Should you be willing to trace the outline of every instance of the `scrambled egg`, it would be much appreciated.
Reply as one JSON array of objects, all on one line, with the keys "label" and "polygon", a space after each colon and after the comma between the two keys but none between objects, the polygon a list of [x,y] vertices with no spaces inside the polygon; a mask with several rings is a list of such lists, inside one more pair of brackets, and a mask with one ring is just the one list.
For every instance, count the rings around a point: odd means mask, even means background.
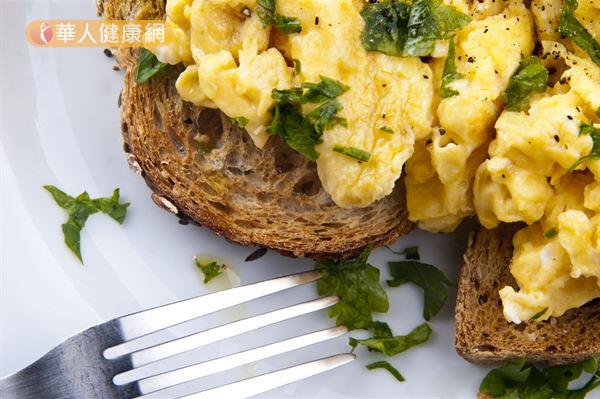
[{"label": "scrambled egg", "polygon": [[481,223],[488,228],[496,227],[500,222],[524,222],[530,225],[517,233],[513,241],[515,249],[511,270],[520,289],[517,293],[513,287],[505,287],[499,292],[503,301],[505,318],[517,324],[537,315],[540,320],[562,315],[566,310],[580,306],[600,295],[600,168],[599,161],[583,162],[574,173],[568,170],[581,158],[591,153],[593,143],[589,134],[580,134],[581,126],[599,118],[594,114],[600,104],[600,68],[588,59],[571,54],[561,43],[544,41],[544,51],[549,62],[563,61],[567,68],[562,74],[560,82],[533,99],[528,110],[521,112],[503,112],[495,124],[497,137],[490,145],[488,158],[478,169],[474,185],[475,207]]},{"label": "scrambled egg", "polygon": [[[440,86],[450,41],[438,40],[429,60],[364,51],[360,36],[365,24],[360,14],[365,2],[361,0],[289,0],[277,2],[277,12],[301,20],[302,32],[286,35],[263,24],[258,14],[256,0],[167,0],[167,21],[176,39],[169,46],[153,49],[159,60],[172,64],[182,63],[187,67],[175,84],[182,98],[199,106],[217,108],[232,118],[246,118],[246,130],[259,149],[270,139],[265,127],[272,121],[272,89],[288,89],[329,76],[350,88],[337,99],[343,107],[338,115],[348,123],[327,128],[316,150],[321,154],[316,164],[323,186],[337,205],[344,207],[364,207],[390,194],[405,165],[408,217],[424,229],[437,232],[451,232],[466,217],[476,213],[484,227],[492,228],[503,222],[523,222],[528,225],[516,234],[511,269],[519,288],[505,287],[500,291],[507,320],[518,323],[534,316],[540,319],[556,316],[600,296],[600,160],[583,161],[573,173],[570,166],[591,152],[593,144],[590,134],[580,134],[581,124],[595,123],[600,129],[600,69],[583,49],[556,33],[562,0],[532,0],[528,8],[522,0],[443,0],[473,19],[452,38],[456,50],[455,65],[460,77],[449,85],[458,95],[441,98]],[[552,71],[548,90],[534,95],[524,112],[505,111],[502,96],[521,61],[533,53],[537,39],[542,41],[545,65]],[[600,0],[582,0],[574,15],[598,41],[600,34]],[[337,145],[364,150],[372,156],[363,163],[332,150]],[[294,70],[293,60],[300,61],[301,71]]]},{"label": "scrambled egg", "polygon": [[[271,120],[272,90],[289,88],[305,82],[318,82],[323,75],[339,81],[351,88],[338,98],[344,109],[337,115],[347,120],[347,126],[337,125],[324,132],[323,141],[316,149],[320,154],[317,165],[322,185],[340,207],[364,207],[390,194],[402,172],[405,161],[412,155],[414,142],[430,133],[433,116],[433,82],[431,68],[417,57],[401,58],[364,50],[360,43],[360,36],[364,23],[360,15],[363,2],[356,0],[291,0],[278,2],[278,13],[301,19],[302,32],[285,36],[264,26],[255,10],[256,0],[169,0],[167,8],[168,22],[176,32],[173,45],[154,50],[161,61],[173,64],[183,62],[188,66],[177,81],[177,89],[183,99],[204,107],[216,107],[232,118],[245,117],[248,121],[246,129],[258,147],[264,146],[269,137],[265,127]],[[332,150],[335,145],[358,148],[371,154],[370,161],[362,163]],[[295,74],[290,60],[300,60],[302,73]],[[392,133],[380,130],[386,126]]]},{"label": "scrambled egg", "polygon": [[[465,77],[454,82],[453,87],[460,94],[440,100],[437,109],[438,125],[426,139],[416,145],[414,157],[407,163],[406,176],[407,205],[410,219],[419,223],[420,228],[431,231],[452,231],[464,218],[474,212],[471,188],[476,169],[485,158],[487,145],[493,136],[493,125],[502,108],[498,98],[505,90],[513,73],[519,65],[522,56],[529,56],[534,48],[532,19],[529,12],[521,2],[512,2],[498,14],[481,18],[471,23],[456,34],[456,67]],[[439,89],[439,82],[434,86]]]}]

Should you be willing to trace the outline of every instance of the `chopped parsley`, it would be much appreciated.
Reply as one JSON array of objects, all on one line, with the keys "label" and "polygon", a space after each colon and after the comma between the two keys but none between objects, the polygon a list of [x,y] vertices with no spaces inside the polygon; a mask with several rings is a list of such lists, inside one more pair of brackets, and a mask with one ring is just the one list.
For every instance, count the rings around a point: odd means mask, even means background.
[{"label": "chopped parsley", "polygon": [[361,340],[353,338],[349,338],[349,344],[354,350],[358,345],[362,345],[366,347],[371,351],[382,353],[388,356],[392,356],[396,355],[422,343],[426,342],[429,338],[432,331],[427,323],[423,323],[411,331],[409,334],[401,336],[381,337],[375,337]]},{"label": "chopped parsley", "polygon": [[423,317],[428,321],[440,311],[448,296],[447,286],[454,286],[454,284],[442,271],[431,265],[420,262],[416,260],[403,260],[405,261],[393,262],[388,263],[393,279],[386,281],[390,287],[397,287],[408,282],[414,283],[424,290],[424,300]]},{"label": "chopped parsley", "polygon": [[124,221],[129,203],[119,203],[119,188],[115,189],[111,197],[91,199],[86,191],[74,198],[54,186],[47,185],[43,187],[51,194],[58,206],[64,209],[68,215],[68,220],[62,226],[65,244],[77,257],[83,265],[83,261],[80,246],[80,234],[88,218],[95,213],[101,212],[109,216],[121,225]]},{"label": "chopped parsley", "polygon": [[[346,125],[346,120],[337,116],[337,113],[344,108],[336,98],[349,89],[346,85],[333,79],[321,76],[321,81],[317,83],[304,83],[301,87],[282,90],[274,89],[271,96],[276,102],[272,110],[273,119],[266,130],[272,135],[278,135],[292,148],[314,162],[320,156],[314,147],[322,142],[321,138],[324,131],[337,124]],[[301,106],[308,103],[320,105],[306,114],[301,113]]]},{"label": "chopped parsley", "polygon": [[302,71],[302,67],[301,62],[299,59],[293,59],[294,67],[294,71],[296,75],[300,75]]},{"label": "chopped parsley", "polygon": [[397,381],[401,382],[405,381],[404,377],[401,374],[397,369],[388,362],[386,361],[378,361],[373,363],[366,365],[366,368],[369,370],[380,369],[384,369],[388,371]]},{"label": "chopped parsley", "polygon": [[548,307],[546,307],[532,316],[529,320],[530,321],[534,321],[538,319],[544,315],[548,310]]},{"label": "chopped parsley", "polygon": [[600,45],[581,23],[575,18],[574,13],[578,6],[577,0],[564,0],[559,20],[558,32],[560,33],[561,37],[570,39],[581,48],[588,53],[593,62],[600,66]]},{"label": "chopped parsley", "polygon": [[368,162],[371,157],[370,153],[363,150],[352,147],[348,147],[337,145],[333,146],[333,151],[347,156],[355,159],[361,162]]},{"label": "chopped parsley", "polygon": [[[556,366],[543,369],[538,369],[523,358],[504,365],[489,372],[480,385],[479,392],[495,398],[533,398],[548,399],[552,398],[581,399],[588,393],[600,386],[600,376],[597,361],[592,359],[569,365]],[[592,375],[591,379],[580,389],[572,390],[568,389],[569,384],[580,377],[584,371]]]},{"label": "chopped parsley", "polygon": [[236,125],[241,128],[245,128],[249,121],[247,118],[243,117],[236,117],[232,119]]},{"label": "chopped parsley", "polygon": [[317,283],[317,290],[319,295],[337,295],[341,301],[329,309],[329,316],[337,318],[336,325],[345,325],[349,330],[362,329],[376,329],[379,333],[386,330],[382,323],[373,322],[372,312],[384,313],[388,311],[389,305],[386,293],[380,283],[380,274],[378,269],[368,263],[368,258],[372,248],[368,247],[358,258],[350,260],[324,260],[316,263],[315,269],[322,271],[322,276]]},{"label": "chopped parsley", "polygon": [[408,247],[401,251],[395,251],[391,248],[389,246],[385,246],[388,250],[395,254],[400,255],[404,255],[406,259],[415,260],[420,260],[419,246]]},{"label": "chopped parsley", "polygon": [[216,277],[219,276],[224,268],[224,265],[219,263],[215,261],[203,262],[198,259],[199,258],[194,258],[194,261],[199,270],[203,273],[204,277],[204,284],[208,283]]},{"label": "chopped parsley", "polygon": [[586,156],[582,157],[569,167],[568,171],[570,172],[577,168],[578,166],[587,161],[595,160],[600,158],[600,131],[593,126],[592,122],[589,123],[589,125],[581,122],[580,127],[580,135],[589,134],[592,140],[593,144],[591,152]]},{"label": "chopped parsley", "polygon": [[510,111],[520,111],[527,107],[532,94],[545,91],[549,75],[548,70],[544,67],[539,58],[531,56],[522,61],[511,78],[508,87],[502,97],[506,103],[506,109]]},{"label": "chopped parsley", "polygon": [[464,75],[458,72],[455,61],[456,55],[454,40],[451,38],[449,41],[449,45],[447,57],[445,61],[442,78],[441,80],[440,95],[442,98],[446,98],[454,96],[460,93],[456,90],[452,89],[450,86],[451,83],[464,77]]},{"label": "chopped parsley", "polygon": [[383,126],[378,129],[386,133],[390,134],[394,134],[394,130],[388,126]]},{"label": "chopped parsley", "polygon": [[281,15],[276,12],[276,0],[257,0],[258,8],[258,14],[265,26],[271,26],[279,30],[284,33],[298,33],[302,31],[301,23],[300,19]]},{"label": "chopped parsley", "polygon": [[141,49],[141,50],[137,68],[135,78],[136,83],[144,83],[148,80],[153,76],[158,74],[166,69],[170,65],[160,62],[154,54],[150,51],[144,48]]},{"label": "chopped parsley", "polygon": [[447,39],[453,36],[457,31],[470,22],[470,17],[460,12],[454,7],[445,5],[439,0],[418,0],[414,3],[386,0],[381,2],[365,4],[361,14],[366,24],[361,36],[363,47],[369,51],[378,51],[388,55],[401,57],[414,56],[429,56],[434,48],[436,40]]},{"label": "chopped parsley", "polygon": [[547,239],[550,239],[554,237],[558,234],[558,232],[557,228],[552,228],[548,230],[544,233],[544,237]]}]

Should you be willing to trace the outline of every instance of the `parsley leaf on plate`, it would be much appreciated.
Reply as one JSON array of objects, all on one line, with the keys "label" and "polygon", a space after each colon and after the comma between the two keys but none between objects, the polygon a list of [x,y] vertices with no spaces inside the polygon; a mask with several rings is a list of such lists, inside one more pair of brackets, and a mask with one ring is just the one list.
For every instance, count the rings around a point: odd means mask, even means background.
[{"label": "parsley leaf on plate", "polygon": [[372,313],[377,312],[384,313],[388,311],[389,305],[387,295],[380,283],[380,274],[378,269],[367,262],[371,250],[370,246],[357,259],[347,260],[324,260],[316,263],[315,269],[321,271],[323,276],[317,281],[317,290],[319,295],[337,295],[341,301],[329,309],[329,317],[337,317],[336,324],[346,326],[349,330],[360,329],[369,329],[373,324]]},{"label": "parsley leaf on plate", "polygon": [[298,18],[290,17],[281,15],[276,12],[276,0],[257,0],[259,16],[265,26],[272,26],[284,33],[298,33],[302,31],[301,22]]},{"label": "parsley leaf on plate", "polygon": [[573,164],[568,170],[570,172],[572,171],[584,162],[599,159],[600,157],[600,131],[593,126],[592,122],[589,123],[589,125],[581,122],[580,127],[580,135],[586,134],[590,135],[593,142],[593,146],[591,152],[586,156],[582,157]]},{"label": "parsley leaf on plate", "polygon": [[152,52],[144,48],[141,49],[141,50],[137,68],[135,78],[136,83],[144,83],[148,80],[153,76],[156,75],[167,68],[170,64],[161,63],[157,58]]},{"label": "parsley leaf on plate", "polygon": [[462,79],[465,76],[457,71],[455,57],[456,59],[456,54],[454,40],[451,38],[449,41],[449,45],[447,57],[445,61],[442,78],[441,80],[440,95],[442,98],[446,98],[454,96],[459,94],[458,90],[451,89],[450,84],[456,80]]},{"label": "parsley leaf on plate", "polygon": [[564,0],[563,5],[559,19],[558,31],[563,38],[568,38],[589,54],[590,57],[593,62],[600,66],[600,45],[581,23],[575,18],[574,13],[578,6],[577,0]]},{"label": "parsley leaf on plate", "polygon": [[379,361],[366,365],[367,370],[381,369],[380,368],[387,370],[397,381],[401,382],[405,381],[404,377],[401,374],[397,369],[388,362],[386,361]]},{"label": "parsley leaf on plate", "polygon": [[442,271],[431,265],[414,260],[407,260],[403,261],[393,262],[388,263],[393,279],[387,282],[390,287],[397,287],[407,282],[411,282],[422,288],[424,292],[424,302],[423,317],[428,321],[440,311],[448,296],[447,286],[454,286],[454,284]]},{"label": "parsley leaf on plate", "polygon": [[436,40],[447,39],[453,36],[457,31],[470,22],[470,17],[460,12],[454,7],[445,5],[439,0],[419,0],[413,3],[386,0],[378,3],[367,3],[360,14],[366,23],[361,36],[363,47],[369,51],[378,51],[391,56],[429,56],[434,48]]},{"label": "parsley leaf on plate", "polygon": [[[600,376],[597,362],[592,359],[569,365],[556,366],[543,369],[539,369],[522,359],[504,365],[489,372],[482,382],[479,389],[480,393],[489,395],[495,398],[508,398],[565,399],[580,399],[600,385]],[[569,384],[580,377],[584,371],[592,375],[591,379],[581,388],[576,390],[568,390]]]},{"label": "parsley leaf on plate", "polygon": [[204,274],[204,284],[208,283],[216,277],[220,275],[222,272],[224,265],[214,261],[203,262],[197,258],[194,258],[194,261],[199,270]]},{"label": "parsley leaf on plate", "polygon": [[99,212],[105,213],[119,223],[122,224],[126,216],[127,210],[129,203],[119,203],[119,188],[115,189],[111,197],[103,198],[91,199],[86,191],[74,198],[54,186],[47,185],[43,187],[51,194],[58,206],[64,209],[68,215],[68,219],[62,226],[65,244],[77,257],[82,264],[83,262],[80,246],[80,234],[89,216]]},{"label": "parsley leaf on plate", "polygon": [[503,97],[506,103],[507,110],[512,111],[522,111],[529,103],[530,98],[532,94],[545,91],[549,75],[548,71],[543,65],[538,57],[530,56],[522,61],[512,76]]},{"label": "parsley leaf on plate", "polygon": [[403,336],[381,337],[374,337],[362,340],[353,338],[349,338],[349,344],[354,350],[358,345],[362,345],[366,347],[371,351],[379,352],[389,356],[393,356],[425,342],[428,340],[432,331],[427,323],[423,323],[415,328],[408,334]]},{"label": "parsley leaf on plate", "polygon": [[[321,81],[317,83],[305,83],[300,87],[288,89],[273,89],[272,98],[277,101],[271,111],[273,118],[267,129],[270,134],[279,136],[291,147],[311,160],[315,161],[320,156],[314,147],[322,142],[321,138],[324,131],[337,124],[346,125],[345,119],[338,117],[337,113],[344,108],[336,98],[350,88],[345,85],[333,79],[321,76]],[[301,106],[308,103],[315,104],[323,103],[304,115],[301,111]]]}]

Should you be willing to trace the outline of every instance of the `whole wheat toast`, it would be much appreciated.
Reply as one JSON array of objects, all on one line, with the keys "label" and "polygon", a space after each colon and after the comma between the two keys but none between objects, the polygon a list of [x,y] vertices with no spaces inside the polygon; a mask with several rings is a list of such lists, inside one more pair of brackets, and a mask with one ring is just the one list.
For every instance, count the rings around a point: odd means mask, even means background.
[{"label": "whole wheat toast", "polygon": [[469,361],[477,363],[494,363],[521,358],[553,364],[569,363],[582,360],[593,356],[600,359],[600,300],[596,300],[580,308],[571,310],[560,317],[541,322],[533,321],[516,324],[510,323],[503,317],[502,306],[498,290],[507,285],[517,287],[509,268],[513,252],[512,239],[520,225],[505,225],[493,230],[480,229],[471,236],[460,274],[456,306],[456,348],[459,354]]},{"label": "whole wheat toast", "polygon": [[[143,177],[154,193],[152,197],[157,204],[182,218],[205,226],[233,241],[246,245],[266,247],[297,257],[349,257],[357,255],[368,245],[385,245],[411,230],[412,224],[408,221],[402,182],[397,182],[395,192],[365,209],[343,209],[335,205],[321,186],[315,164],[289,148],[277,137],[272,137],[262,151],[255,147],[248,135],[217,110],[197,107],[181,100],[175,88],[177,70],[139,85],[134,80],[138,51],[125,50],[117,53],[117,59],[126,73],[124,90],[121,95],[122,131],[130,165]],[[158,0],[98,0],[98,13],[108,20],[130,19],[163,19],[165,3]],[[208,135],[212,149],[207,155],[198,150],[198,135]]]}]

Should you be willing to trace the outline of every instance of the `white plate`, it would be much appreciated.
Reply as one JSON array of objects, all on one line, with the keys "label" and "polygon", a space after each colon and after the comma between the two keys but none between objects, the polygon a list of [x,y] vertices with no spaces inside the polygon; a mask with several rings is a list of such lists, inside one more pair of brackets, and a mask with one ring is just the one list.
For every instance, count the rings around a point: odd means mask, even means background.
[{"label": "white plate", "polygon": [[[26,44],[23,33],[27,22],[36,19],[95,18],[94,1],[58,2],[30,2],[1,0],[1,76],[2,242],[0,375],[6,375],[26,366],[64,339],[85,328],[123,314],[224,288],[227,278],[206,286],[191,260],[195,254],[206,253],[226,259],[242,284],[312,268],[312,261],[288,259],[272,252],[254,263],[244,263],[243,259],[254,249],[231,244],[204,229],[180,225],[175,217],[157,208],[149,198],[150,192],[141,178],[129,170],[122,150],[117,103],[123,75],[112,70],[113,62],[98,49],[35,49]],[[454,350],[453,294],[441,313],[430,323],[434,331],[430,342],[390,359],[408,380],[400,384],[384,371],[367,371],[363,366],[381,357],[359,349],[356,361],[342,368],[265,394],[264,398],[473,398],[487,369],[471,365],[459,357]],[[81,266],[63,244],[60,228],[65,216],[41,187],[51,183],[74,195],[86,189],[93,196],[107,196],[116,186],[121,188],[123,198],[132,203],[126,222],[122,227],[103,215],[91,217],[82,236],[82,250],[86,266]],[[194,354],[196,358],[226,353],[329,326],[333,323],[321,312],[249,335],[229,340]],[[415,232],[395,243],[394,249],[419,244],[424,260],[440,267],[453,277],[457,275],[466,234],[446,236]],[[231,376],[210,378],[200,383],[204,386],[261,373],[283,366],[349,350],[346,336],[317,346],[236,370]],[[422,322],[422,292],[412,285],[388,290],[391,308],[381,319],[389,322],[396,333],[405,333]],[[210,324],[315,297],[315,286],[307,286],[214,316],[205,323]],[[383,248],[374,253],[371,262],[381,267],[383,279],[388,275],[384,262],[399,258]]]}]

